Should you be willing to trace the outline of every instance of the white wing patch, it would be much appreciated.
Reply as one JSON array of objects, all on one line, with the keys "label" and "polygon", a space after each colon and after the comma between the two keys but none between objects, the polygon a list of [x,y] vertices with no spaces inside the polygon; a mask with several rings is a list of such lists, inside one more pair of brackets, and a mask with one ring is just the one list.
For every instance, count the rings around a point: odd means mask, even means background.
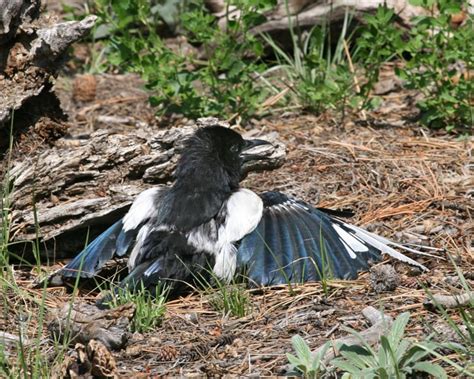
[{"label": "white wing patch", "polygon": [[255,229],[260,221],[263,211],[263,203],[260,197],[253,192],[247,189],[240,189],[231,196],[226,203],[227,211],[227,216],[224,223],[219,229],[218,233],[219,239],[222,243],[229,242],[235,242],[241,239]]},{"label": "white wing patch", "polygon": [[219,251],[216,255],[215,260],[215,264],[213,268],[213,271],[216,276],[221,279],[228,283],[231,281],[234,276],[236,268],[237,262],[236,255],[237,257],[237,249],[232,243],[223,245]]},{"label": "white wing patch", "polygon": [[356,238],[352,235],[343,229],[337,224],[333,223],[332,226],[336,231],[341,241],[352,259],[358,258],[355,252],[366,252],[369,250],[367,246],[362,243]]},{"label": "white wing patch", "polygon": [[383,253],[385,253],[401,261],[418,267],[425,271],[429,270],[423,265],[388,246],[388,243],[392,244],[400,248],[408,251],[415,252],[422,255],[427,255],[412,249],[407,248],[402,245],[397,244],[389,240],[360,228],[356,226],[344,223],[344,225],[355,232],[356,236],[362,240],[366,243],[378,249]]},{"label": "white wing patch", "polygon": [[140,254],[140,251],[146,238],[147,238],[150,231],[150,227],[147,225],[143,225],[140,230],[137,236],[135,246],[134,246],[127,264],[130,272],[135,267],[137,259]]},{"label": "white wing patch", "polygon": [[215,263],[213,271],[217,277],[228,282],[233,278],[236,268],[237,254],[237,250],[234,243],[240,240],[255,229],[260,221],[263,211],[263,203],[260,197],[253,192],[247,189],[240,189],[231,195],[224,205],[225,221],[217,228],[215,219],[194,229],[187,234],[187,240],[189,244],[199,250],[207,252],[215,256]]},{"label": "white wing patch", "polygon": [[128,231],[136,228],[145,220],[153,216],[157,211],[155,202],[157,197],[158,193],[164,189],[161,188],[151,188],[144,191],[137,196],[128,212],[125,216],[123,220],[123,227],[124,231]]},{"label": "white wing patch", "polygon": [[207,223],[199,226],[195,228],[187,234],[187,240],[190,245],[201,251],[206,251],[212,253],[214,253],[216,249],[216,243],[218,238],[217,231],[217,227],[214,218]]},{"label": "white wing patch", "polygon": [[263,203],[260,197],[253,192],[247,189],[240,189],[233,194],[225,204],[227,213],[225,221],[220,227],[218,231],[218,235],[216,261],[213,270],[218,277],[229,282],[235,274],[237,250],[233,244],[238,241],[255,229],[260,221],[263,211]]}]

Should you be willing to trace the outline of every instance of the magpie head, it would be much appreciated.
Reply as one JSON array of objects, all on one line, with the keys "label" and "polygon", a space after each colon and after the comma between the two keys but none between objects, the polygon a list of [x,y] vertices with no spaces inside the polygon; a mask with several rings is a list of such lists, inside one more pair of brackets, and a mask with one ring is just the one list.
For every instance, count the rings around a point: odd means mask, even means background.
[{"label": "magpie head", "polygon": [[241,176],[242,165],[249,160],[256,159],[255,155],[251,154],[251,149],[256,146],[270,143],[266,141],[254,139],[252,140],[246,140],[238,133],[228,128],[216,125],[198,129],[185,143],[185,147],[178,166],[178,173],[181,172],[186,175],[187,167],[194,166],[195,169],[205,169],[204,165],[210,168],[220,167],[229,178],[231,186],[237,186]]}]

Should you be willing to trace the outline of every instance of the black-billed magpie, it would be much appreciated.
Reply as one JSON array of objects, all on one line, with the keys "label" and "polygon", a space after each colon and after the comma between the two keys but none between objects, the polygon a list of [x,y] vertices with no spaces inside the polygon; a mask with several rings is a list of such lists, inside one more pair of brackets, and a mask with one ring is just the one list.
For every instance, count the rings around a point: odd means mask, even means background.
[{"label": "black-billed magpie", "polygon": [[367,269],[370,262],[379,260],[383,253],[426,270],[423,265],[396,251],[394,247],[417,252],[343,221],[337,216],[337,212],[313,206],[278,192],[267,192],[259,195],[239,185],[243,162],[253,159],[252,147],[270,143],[262,140],[245,140],[236,131],[219,126],[211,126],[197,130],[186,142],[176,169],[174,185],[167,188],[152,188],[143,192],[136,198],[127,214],[99,236],[68,264],[56,273],[63,277],[94,277],[113,256],[129,255],[128,266],[129,273],[121,284],[143,283],[145,287],[152,288],[160,282],[167,282],[175,293],[179,293],[197,278],[214,276],[229,283],[237,272],[246,275],[252,285],[265,286],[284,283],[314,281],[327,274],[334,278],[354,279],[359,271]]}]

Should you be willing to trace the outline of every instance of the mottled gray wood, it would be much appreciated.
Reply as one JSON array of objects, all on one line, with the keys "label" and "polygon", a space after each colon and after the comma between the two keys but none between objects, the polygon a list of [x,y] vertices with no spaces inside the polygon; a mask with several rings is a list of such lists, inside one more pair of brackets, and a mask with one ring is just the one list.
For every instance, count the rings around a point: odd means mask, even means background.
[{"label": "mottled gray wood", "polygon": [[129,325],[135,313],[135,305],[131,303],[127,304],[111,309],[102,310],[93,305],[82,303],[72,305],[68,304],[51,311],[49,318],[48,329],[54,339],[62,341],[66,337],[70,338],[69,343],[72,345],[79,343],[86,345],[92,340],[98,340],[109,349],[118,350],[125,347],[130,335],[129,330]]},{"label": "mottled gray wood", "polygon": [[[344,19],[346,12],[352,15],[357,19],[361,19],[366,14],[375,13],[378,7],[384,5],[394,10],[398,17],[399,21],[408,27],[411,25],[413,17],[429,13],[422,7],[413,5],[407,0],[278,0],[276,5],[265,14],[267,21],[252,30],[253,34],[266,33],[270,33],[274,34],[278,32],[289,30],[289,20],[291,20],[291,25],[306,28],[318,25],[336,24],[340,22]],[[215,16],[219,18],[219,27],[225,28],[228,20],[240,16],[239,10],[234,6],[226,7],[226,2],[223,0],[206,0],[205,3],[208,8]],[[474,0],[470,0],[467,4],[468,12],[473,14],[474,10]]]},{"label": "mottled gray wood", "polygon": [[13,112],[21,109],[28,101],[36,98],[50,90],[52,81],[58,70],[64,62],[64,57],[70,45],[87,35],[94,25],[97,18],[96,16],[89,16],[80,21],[53,23],[50,18],[40,17],[41,0],[0,0],[0,129],[8,125]]},{"label": "mottled gray wood", "polygon": [[19,26],[22,24],[29,24],[34,19],[38,17],[41,4],[41,0],[0,0],[0,46],[10,41],[15,35]]},{"label": "mottled gray wood", "polygon": [[[14,162],[9,172],[13,190],[11,197],[12,205],[11,233],[15,241],[34,240],[38,229],[43,247],[47,248],[49,256],[68,256],[77,252],[86,242],[87,229],[91,226],[91,238],[123,215],[136,195],[150,186],[166,185],[172,182],[174,170],[184,141],[197,127],[218,121],[208,119],[185,127],[157,130],[146,126],[137,128],[129,134],[120,134],[105,130],[96,131],[87,139],[59,139],[53,147],[42,152],[34,153]],[[273,135],[259,136],[273,142],[275,146],[260,146],[257,152],[262,159],[246,165],[246,171],[265,170],[273,169],[282,165],[285,157],[285,146]]]},{"label": "mottled gray wood", "polygon": [[[424,8],[412,5],[406,0],[330,0],[328,1],[310,1],[305,4],[297,4],[292,8],[290,8],[291,22],[293,26],[297,25],[300,27],[310,27],[316,25],[322,25],[330,23],[336,23],[343,20],[347,12],[352,15],[358,18],[366,14],[375,13],[378,7],[384,5],[394,10],[397,14],[400,20],[406,25],[410,25],[411,18],[426,13]],[[289,19],[284,3],[280,3],[271,14],[268,21],[253,29],[252,32],[256,34],[273,32],[285,30],[289,29]],[[304,3],[299,0],[294,3]]]},{"label": "mottled gray wood", "polygon": [[451,295],[446,295],[436,294],[431,297],[426,299],[424,303],[425,307],[433,311],[437,311],[437,306],[440,306],[444,308],[451,308],[472,306],[474,302],[474,291],[468,291],[459,294]]}]

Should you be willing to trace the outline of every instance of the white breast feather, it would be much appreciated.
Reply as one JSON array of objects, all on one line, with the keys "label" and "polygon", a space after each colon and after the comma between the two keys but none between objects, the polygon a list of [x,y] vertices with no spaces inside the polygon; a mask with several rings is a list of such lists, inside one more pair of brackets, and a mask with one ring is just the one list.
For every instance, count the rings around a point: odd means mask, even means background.
[{"label": "white breast feather", "polygon": [[217,239],[217,235],[216,224],[214,219],[213,219],[207,223],[195,228],[187,234],[187,239],[188,243],[197,249],[201,251],[206,251],[215,254],[216,248]]}]

